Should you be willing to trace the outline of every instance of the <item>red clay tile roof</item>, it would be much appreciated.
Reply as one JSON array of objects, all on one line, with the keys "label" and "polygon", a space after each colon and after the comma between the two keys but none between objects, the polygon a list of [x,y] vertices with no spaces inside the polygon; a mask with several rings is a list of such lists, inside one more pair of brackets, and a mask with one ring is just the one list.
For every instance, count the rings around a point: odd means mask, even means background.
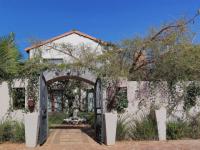
[{"label": "red clay tile roof", "polygon": [[25,49],[26,52],[28,52],[32,49],[37,48],[44,45],[52,42],[59,39],[64,37],[75,33],[76,34],[92,40],[103,45],[106,45],[107,43],[91,36],[76,30],[72,30],[72,31],[67,32],[63,34],[57,36],[45,41],[43,41],[39,43],[26,48]]}]

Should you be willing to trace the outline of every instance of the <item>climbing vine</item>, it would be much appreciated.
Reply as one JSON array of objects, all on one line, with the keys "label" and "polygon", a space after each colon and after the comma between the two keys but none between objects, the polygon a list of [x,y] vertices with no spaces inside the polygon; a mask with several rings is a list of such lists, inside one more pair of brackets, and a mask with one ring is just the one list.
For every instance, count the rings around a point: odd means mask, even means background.
[{"label": "climbing vine", "polygon": [[188,110],[193,107],[197,104],[197,97],[200,96],[200,87],[197,83],[193,82],[189,84],[186,88],[186,94],[184,100],[184,107],[183,105],[184,110]]},{"label": "climbing vine", "polygon": [[33,110],[37,108],[34,106],[36,106],[39,99],[39,76],[33,76],[30,78],[28,78],[27,93],[27,97],[28,101],[27,103],[29,111],[31,112],[35,111]]},{"label": "climbing vine", "polygon": [[128,106],[127,91],[127,89],[125,88],[119,88],[119,89],[116,95],[116,109],[118,113],[123,113]]}]

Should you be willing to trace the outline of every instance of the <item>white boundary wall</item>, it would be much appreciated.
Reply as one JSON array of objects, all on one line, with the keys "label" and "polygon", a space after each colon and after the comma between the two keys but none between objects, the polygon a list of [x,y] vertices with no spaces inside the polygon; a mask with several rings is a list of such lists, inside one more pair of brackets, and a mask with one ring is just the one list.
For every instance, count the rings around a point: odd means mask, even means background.
[{"label": "white boundary wall", "polygon": [[6,82],[2,82],[0,85],[0,120],[3,120],[9,108],[9,100],[10,100],[8,87],[8,83]]},{"label": "white boundary wall", "polygon": [[[12,102],[13,104],[12,97],[10,97],[9,90],[9,86],[7,82],[3,82],[1,83],[0,84],[0,121],[4,121],[8,116],[8,112],[10,114],[9,117],[11,117],[12,120],[15,120],[24,122],[24,115],[23,110],[17,110],[9,111],[9,108],[12,108]],[[27,82],[25,79],[24,81],[20,80],[14,80],[12,85],[10,86],[13,88],[25,88],[25,106],[26,108],[27,100],[27,93],[26,95],[27,87]],[[11,107],[9,106],[11,103]]]},{"label": "white boundary wall", "polygon": [[[139,81],[141,82],[135,81],[127,81],[126,79],[122,79],[120,85],[122,87],[127,87],[127,97],[129,102],[125,114],[130,114],[134,117],[139,117],[139,116],[144,114],[148,114],[150,109],[150,102],[154,101],[157,106],[162,106],[166,107],[168,105],[167,103],[169,100],[168,93],[166,93],[166,88],[165,90],[164,84],[162,84],[162,88],[156,88],[155,91],[156,94],[153,97],[149,95],[149,89],[147,85],[150,82],[144,81]],[[9,95],[8,83],[7,82],[4,82],[0,83],[0,120],[6,119],[5,118],[8,112],[10,102],[12,105],[12,99]],[[168,120],[170,119],[179,118],[185,119],[186,115],[183,110],[183,99],[175,109],[171,116],[168,116]],[[10,113],[12,118],[12,119],[22,121],[24,120],[24,114],[22,110],[16,110]],[[12,86],[13,88],[20,87],[24,87],[27,92],[27,81],[25,81],[15,80],[13,85]],[[190,110],[190,115],[194,115],[199,112],[200,112],[200,101],[199,99],[197,105]],[[177,85],[178,88],[177,93],[182,93],[181,88]],[[26,93],[25,100],[25,107],[27,104],[27,93]]]},{"label": "white boundary wall", "polygon": [[[120,87],[127,87],[127,91],[128,107],[126,110],[125,114],[131,114],[132,117],[138,117],[142,115],[148,114],[150,110],[150,106],[153,102],[157,108],[162,107],[162,106],[167,108],[169,106],[169,102],[173,99],[170,99],[170,93],[166,82],[159,82],[158,86],[153,90],[153,94],[149,94],[152,92],[150,87],[149,86],[150,82],[146,81],[127,81],[126,79],[122,79],[124,80],[121,80]],[[178,118],[181,119],[186,119],[186,113],[183,108],[184,104],[184,99],[182,98],[178,100],[178,104],[174,109],[174,110],[169,117],[169,115],[167,116],[167,120],[173,120]],[[189,112],[189,115],[193,116],[198,113],[200,112],[200,97],[197,97],[197,102],[196,106],[192,107]],[[180,96],[184,94],[182,85],[183,86],[185,86],[189,85],[190,81],[189,81],[182,84],[176,84],[176,89],[175,87],[176,94]]]}]

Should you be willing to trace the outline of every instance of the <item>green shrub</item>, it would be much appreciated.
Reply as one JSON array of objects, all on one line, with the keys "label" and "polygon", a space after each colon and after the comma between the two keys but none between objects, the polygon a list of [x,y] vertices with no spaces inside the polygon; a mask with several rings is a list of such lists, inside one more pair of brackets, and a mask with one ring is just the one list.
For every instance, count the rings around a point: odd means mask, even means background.
[{"label": "green shrub", "polygon": [[126,115],[124,116],[119,116],[117,122],[117,128],[116,135],[116,139],[120,141],[120,140],[124,140],[129,139],[129,131],[130,123],[132,123],[128,120],[129,118],[130,117]]},{"label": "green shrub", "polygon": [[82,118],[86,118],[88,115],[89,113],[90,115],[90,112],[86,112],[80,111],[78,113],[78,117]]},{"label": "green shrub", "polygon": [[2,142],[5,141],[11,141],[13,137],[13,128],[12,121],[8,121],[10,120],[6,121],[0,124],[2,125],[0,125],[1,131],[3,133],[0,133],[1,138]]},{"label": "green shrub", "polygon": [[25,140],[25,127],[23,123],[16,122],[15,124],[14,133],[13,139],[14,137],[13,141],[16,142],[24,142]]},{"label": "green shrub", "polygon": [[95,117],[94,112],[80,112],[79,111],[78,116],[82,118],[86,118],[88,124],[91,125],[92,129],[94,127],[95,119]]},{"label": "green shrub", "polygon": [[146,116],[142,116],[140,120],[135,120],[130,130],[130,137],[135,140],[156,140],[158,139],[157,124],[156,122],[154,113],[150,113],[150,114]]},{"label": "green shrub", "polygon": [[[141,118],[136,120],[134,119],[129,118],[129,116],[118,117],[117,128],[116,139],[119,140],[125,140],[129,139],[138,140],[157,140],[158,138],[157,126],[156,119],[154,111],[150,111],[152,112],[150,114],[146,116],[142,116]],[[195,118],[190,118],[190,121],[184,121],[180,120],[176,121],[171,121],[167,123],[167,139],[172,140],[187,138],[196,139],[200,138],[200,119],[197,117],[193,117]]]},{"label": "green shrub", "polygon": [[198,116],[197,118],[195,117],[193,118],[192,118],[189,124],[189,125],[188,129],[189,127],[188,131],[189,130],[187,134],[190,138],[195,139],[196,139],[200,138],[200,119]]},{"label": "green shrub", "polygon": [[116,95],[116,109],[118,113],[123,113],[128,106],[127,91],[127,89],[125,88],[120,88]]},{"label": "green shrub", "polygon": [[192,118],[189,122],[183,121],[182,120],[170,122],[167,123],[167,138],[170,139],[180,139],[187,138],[196,139],[200,138],[200,122],[199,118]]},{"label": "green shrub", "polygon": [[173,122],[168,122],[167,125],[167,139],[181,139],[187,137],[188,137],[189,128],[188,123],[187,123],[183,121],[171,121]]},{"label": "green shrub", "polygon": [[68,115],[66,113],[60,112],[55,112],[57,113],[53,113],[49,114],[48,119],[48,123],[50,127],[52,124],[62,124],[64,119],[67,118]]},{"label": "green shrub", "polygon": [[1,143],[5,141],[20,142],[24,142],[25,140],[25,131],[24,124],[22,123],[17,122],[17,121],[8,120],[4,122],[1,122],[0,125],[0,141]]},{"label": "green shrub", "polygon": [[89,113],[87,117],[86,118],[89,125],[91,125],[92,128],[94,128],[95,121],[95,117],[94,113]]},{"label": "green shrub", "polygon": [[200,86],[194,82],[193,82],[188,85],[190,86],[187,86],[186,91],[186,96],[184,98],[184,107],[183,105],[184,110],[188,110],[195,106],[197,102],[197,97],[200,96]]}]

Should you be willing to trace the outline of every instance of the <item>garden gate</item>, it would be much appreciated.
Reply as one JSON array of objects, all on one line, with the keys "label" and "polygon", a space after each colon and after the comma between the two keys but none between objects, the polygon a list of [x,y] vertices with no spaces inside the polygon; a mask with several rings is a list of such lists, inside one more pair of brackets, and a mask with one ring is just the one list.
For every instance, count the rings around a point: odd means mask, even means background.
[{"label": "garden gate", "polygon": [[103,127],[103,101],[102,88],[101,79],[99,78],[97,78],[95,85],[95,95],[94,104],[95,120],[95,130],[96,138],[97,142],[102,143],[104,142]]},{"label": "garden gate", "polygon": [[47,87],[45,78],[43,74],[41,74],[39,80],[39,131],[38,144],[43,144],[46,140],[48,136],[48,114],[47,110],[48,94]]},{"label": "garden gate", "polygon": [[[100,143],[103,143],[104,141],[104,129],[103,123],[104,125],[103,116],[103,102],[102,85],[100,77],[93,80],[92,80],[91,76],[85,76],[81,77],[72,72],[71,74],[63,75],[61,71],[60,75],[57,73],[55,77],[54,75],[56,74],[51,71],[52,72],[43,72],[40,76],[39,83],[39,114],[40,112],[39,119],[39,129],[38,144],[43,144],[46,140],[48,136],[48,110],[47,106],[48,100],[48,95],[47,84],[52,82],[53,81],[57,81],[60,79],[62,80],[66,78],[71,78],[86,81],[92,85],[94,85],[95,92],[94,95],[94,103],[95,121],[95,127],[96,141]],[[96,81],[95,83],[93,82]]]}]

